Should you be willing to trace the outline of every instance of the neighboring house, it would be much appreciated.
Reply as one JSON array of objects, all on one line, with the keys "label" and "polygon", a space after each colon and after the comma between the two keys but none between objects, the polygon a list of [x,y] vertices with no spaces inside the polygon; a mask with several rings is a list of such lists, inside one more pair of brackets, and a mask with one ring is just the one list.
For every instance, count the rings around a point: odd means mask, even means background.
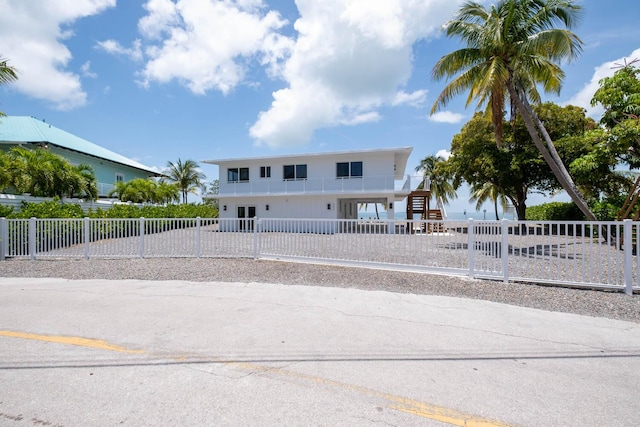
[{"label": "neighboring house", "polygon": [[[215,160],[206,160],[202,162],[219,166],[219,200],[220,218],[294,218],[317,219],[357,219],[358,205],[364,203],[381,203],[385,205],[388,219],[394,219],[394,204],[406,198],[410,191],[410,179],[396,188],[396,181],[403,180],[408,158],[412,151],[411,147],[378,149],[325,153],[290,155],[285,156]],[[240,228],[243,223],[238,221]]]},{"label": "neighboring house", "polygon": [[113,189],[115,182],[121,181],[125,182],[137,178],[159,177],[161,174],[144,165],[71,134],[33,117],[21,116],[8,116],[0,119],[0,150],[7,151],[16,146],[23,146],[29,148],[42,147],[69,160],[74,165],[87,164],[93,167],[98,183],[99,197],[107,197],[109,192]]}]

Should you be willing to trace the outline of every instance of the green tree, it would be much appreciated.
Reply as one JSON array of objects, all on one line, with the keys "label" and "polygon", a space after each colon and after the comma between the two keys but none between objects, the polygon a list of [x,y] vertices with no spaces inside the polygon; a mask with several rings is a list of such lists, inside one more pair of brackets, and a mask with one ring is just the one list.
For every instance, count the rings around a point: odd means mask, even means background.
[{"label": "green tree", "polygon": [[[507,198],[515,208],[519,219],[525,219],[527,195],[533,191],[547,194],[556,192],[562,188],[546,164],[541,154],[534,145],[521,117],[509,122],[503,121],[504,134],[502,147],[498,147],[495,142],[495,134],[491,119],[487,114],[478,112],[462,128],[460,133],[454,136],[449,160],[444,164],[452,175],[456,186],[462,181],[466,181],[474,188],[481,188],[485,185],[492,185],[499,189]],[[551,103],[544,103],[536,106],[535,111],[538,116],[544,118],[549,133],[555,140],[563,161],[567,162],[575,173],[576,179],[581,189],[595,201],[603,194],[608,195],[615,193],[620,178],[614,164],[603,157],[596,168],[580,169],[580,161],[590,155],[596,155],[594,148],[595,135],[603,130],[597,129],[594,121],[586,117],[584,109],[573,106],[561,107]]]},{"label": "green tree", "polygon": [[155,203],[168,204],[174,202],[178,202],[180,199],[180,191],[176,185],[172,183],[168,183],[160,181],[154,183],[156,184],[153,201]]},{"label": "green tree", "polygon": [[[479,107],[486,106],[486,110],[491,113],[497,147],[502,145],[503,134],[502,130],[505,107],[509,103],[512,112],[519,112],[534,143],[562,187],[590,221],[596,219],[569,174],[543,124],[532,109],[529,100],[535,104],[540,101],[539,86],[545,91],[559,93],[564,75],[558,63],[564,60],[576,58],[582,49],[582,41],[570,30],[580,17],[581,8],[569,0],[501,0],[488,8],[478,2],[466,2],[454,18],[445,25],[446,36],[461,38],[467,46],[445,55],[435,64],[432,75],[435,80],[453,77],[437,98],[431,110],[432,114],[445,105],[456,95],[468,91],[467,106],[476,99]],[[563,24],[567,29],[555,28],[555,24]]]},{"label": "green tree", "polygon": [[[0,85],[8,84],[18,79],[17,74],[17,70],[12,66],[8,65],[8,59],[0,57]],[[0,111],[0,118],[6,115]]]},{"label": "green tree", "polygon": [[190,159],[183,161],[179,158],[176,163],[169,161],[167,165],[166,179],[170,180],[176,184],[182,195],[182,202],[187,204],[187,197],[189,193],[196,194],[197,189],[201,187],[203,182],[207,178],[204,174],[198,170],[200,164]]},{"label": "green tree", "polygon": [[472,186],[470,201],[477,201],[475,208],[478,212],[486,201],[492,201],[494,206],[495,219],[499,221],[498,206],[499,202],[504,212],[508,207],[508,200],[501,188],[494,184],[489,182],[486,182],[482,184],[478,183]]},{"label": "green tree", "polygon": [[[511,201],[517,213],[518,219],[524,220],[526,213],[526,202],[530,189],[538,183],[548,179],[549,169],[545,167],[540,155],[533,146],[513,137],[514,133],[508,128],[507,135],[501,147],[496,146],[494,130],[490,117],[483,113],[478,112],[464,125],[459,133],[454,136],[451,147],[451,155],[446,163],[447,170],[453,175],[455,186],[459,186],[465,180],[472,188],[481,187],[488,183],[501,189],[503,194]],[[502,124],[509,127],[510,123],[506,122]]]},{"label": "green tree", "polygon": [[0,192],[4,192],[11,186],[12,182],[12,173],[13,167],[11,163],[11,159],[4,151],[0,150]]},{"label": "green tree", "polygon": [[638,61],[633,61],[615,72],[613,76],[601,79],[599,88],[595,93],[591,102],[593,106],[602,105],[605,110],[600,122],[609,132],[608,138],[602,140],[601,150],[627,164],[632,168],[640,168],[640,70],[633,65]]},{"label": "green tree", "polygon": [[29,149],[24,147],[14,147],[9,152],[11,170],[9,179],[12,186],[20,193],[29,193],[35,196],[50,197],[86,197],[92,199],[97,198],[97,183],[93,170],[90,166],[83,164],[75,166],[63,157],[55,154],[44,148]]},{"label": "green tree", "polygon": [[444,157],[434,154],[426,157],[422,160],[415,170],[423,174],[423,181],[418,185],[419,190],[428,186],[432,197],[444,204],[448,204],[449,200],[457,197],[456,189],[451,179],[451,175],[447,173],[447,169],[442,166],[446,161]]},{"label": "green tree", "polygon": [[68,177],[68,184],[67,182],[68,190],[67,195],[70,197],[84,197],[93,200],[98,199],[98,188],[94,170],[92,166],[85,164],[81,164],[71,167]]},{"label": "green tree", "polygon": [[152,179],[137,178],[126,182],[118,182],[114,184],[114,188],[109,193],[109,197],[116,196],[121,201],[127,202],[140,203],[168,204],[175,201],[179,201],[179,190],[174,183],[158,182]]}]

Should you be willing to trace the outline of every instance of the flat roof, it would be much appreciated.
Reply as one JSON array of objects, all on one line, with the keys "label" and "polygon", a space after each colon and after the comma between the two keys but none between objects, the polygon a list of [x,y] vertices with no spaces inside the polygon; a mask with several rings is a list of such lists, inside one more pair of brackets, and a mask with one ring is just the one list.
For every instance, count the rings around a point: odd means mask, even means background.
[{"label": "flat roof", "polygon": [[29,143],[46,143],[77,152],[134,168],[159,176],[160,173],[140,163],[83,139],[49,124],[42,120],[27,116],[9,116],[0,118],[0,142],[20,144]]},{"label": "flat roof", "polygon": [[395,174],[396,179],[402,179],[404,174],[409,157],[414,147],[404,146],[406,147],[365,149],[342,151],[327,152],[303,153],[273,156],[253,157],[237,158],[213,160],[203,160],[202,163],[218,165],[250,161],[265,161],[279,159],[305,159],[323,157],[337,157],[348,156],[356,154],[383,153],[389,153],[394,154],[394,161],[397,166]]},{"label": "flat roof", "polygon": [[405,146],[407,147],[386,148],[368,149],[350,150],[329,152],[302,153],[271,156],[247,157],[222,159],[202,160],[203,163],[218,165],[222,163],[245,161],[265,160],[274,159],[304,158],[311,157],[331,157],[363,153],[370,153],[385,152],[406,154],[407,158],[411,154],[413,147]]}]

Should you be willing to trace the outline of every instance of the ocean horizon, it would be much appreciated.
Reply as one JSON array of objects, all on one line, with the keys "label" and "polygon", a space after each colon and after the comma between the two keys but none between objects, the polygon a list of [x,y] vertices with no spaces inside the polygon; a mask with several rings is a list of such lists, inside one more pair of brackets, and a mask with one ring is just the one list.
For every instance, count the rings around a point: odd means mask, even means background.
[{"label": "ocean horizon", "polygon": [[[485,212],[479,211],[474,211],[470,212],[466,211],[467,212],[448,212],[446,220],[467,220],[471,218],[478,220],[482,220],[485,219]],[[387,219],[387,212],[381,210],[377,218],[375,212],[358,212],[358,218],[366,220],[373,219],[379,219],[383,220]],[[394,219],[406,219],[406,212],[397,212]],[[486,211],[486,220],[495,220],[495,213]],[[414,217],[417,221],[419,218],[419,214]],[[500,219],[504,215],[500,212],[499,212]]]}]

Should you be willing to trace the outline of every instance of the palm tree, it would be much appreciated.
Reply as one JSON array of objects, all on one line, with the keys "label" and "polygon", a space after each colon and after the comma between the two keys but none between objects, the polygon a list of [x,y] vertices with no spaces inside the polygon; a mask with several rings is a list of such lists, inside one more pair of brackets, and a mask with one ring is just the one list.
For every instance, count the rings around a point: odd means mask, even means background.
[{"label": "palm tree", "polygon": [[482,206],[486,201],[491,200],[494,205],[495,216],[496,220],[499,220],[498,209],[498,202],[505,211],[508,207],[508,200],[500,188],[494,184],[486,181],[484,184],[477,184],[472,187],[470,201],[476,201],[476,211],[479,211]]},{"label": "palm tree", "polygon": [[[12,66],[8,66],[8,59],[0,57],[0,85],[10,83],[18,79],[17,74],[17,70]],[[4,112],[0,112],[0,117],[5,116]]]},{"label": "palm tree", "polygon": [[168,179],[176,184],[182,195],[182,202],[187,204],[187,197],[188,193],[196,193],[197,189],[201,187],[203,182],[206,178],[202,172],[198,171],[199,165],[198,163],[190,159],[183,161],[179,158],[176,163],[169,161],[167,165],[168,169],[166,173]]},{"label": "palm tree", "polygon": [[68,184],[69,189],[68,192],[68,196],[71,197],[77,196],[84,197],[91,200],[94,200],[98,198],[98,189],[95,174],[93,167],[87,164],[80,164],[71,167]]},{"label": "palm tree", "polygon": [[421,160],[420,164],[415,168],[416,172],[421,172],[423,176],[423,181],[419,184],[418,189],[422,189],[428,186],[431,194],[436,201],[440,201],[444,204],[448,204],[449,200],[457,197],[455,186],[444,172],[442,166],[446,160],[442,156],[436,155],[430,155]]},{"label": "palm tree", "polygon": [[175,184],[163,182],[156,182],[155,191],[153,202],[156,203],[168,204],[175,201],[176,202],[180,200],[180,192],[178,188]]},{"label": "palm tree", "polygon": [[[545,91],[559,93],[564,75],[558,63],[563,60],[576,58],[581,51],[582,42],[570,29],[580,17],[581,7],[568,0],[502,0],[487,9],[482,3],[473,1],[464,4],[453,20],[444,25],[447,36],[461,38],[468,46],[443,56],[435,65],[431,75],[435,80],[454,77],[437,98],[431,110],[432,115],[457,95],[468,90],[467,106],[474,100],[491,112],[497,144],[501,147],[502,135],[502,119],[507,101],[510,105],[512,113],[519,112],[536,146],[563,188],[589,220],[596,219],[563,164],[544,126],[532,109],[529,100],[535,103],[540,102],[539,86]],[[562,23],[567,29],[553,28],[556,23]]]}]

